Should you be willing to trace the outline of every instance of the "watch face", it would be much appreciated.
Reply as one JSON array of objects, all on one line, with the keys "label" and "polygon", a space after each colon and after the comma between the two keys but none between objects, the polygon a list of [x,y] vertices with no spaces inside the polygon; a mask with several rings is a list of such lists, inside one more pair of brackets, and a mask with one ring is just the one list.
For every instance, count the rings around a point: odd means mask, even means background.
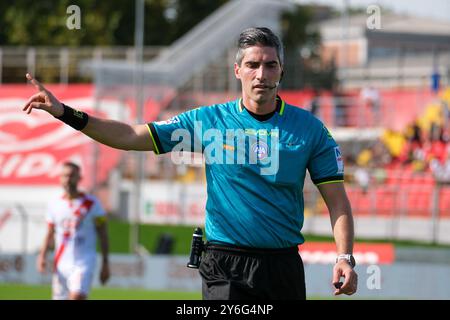
[{"label": "watch face", "polygon": [[355,267],[356,263],[355,259],[354,259],[353,255],[350,255],[350,263],[352,267]]}]

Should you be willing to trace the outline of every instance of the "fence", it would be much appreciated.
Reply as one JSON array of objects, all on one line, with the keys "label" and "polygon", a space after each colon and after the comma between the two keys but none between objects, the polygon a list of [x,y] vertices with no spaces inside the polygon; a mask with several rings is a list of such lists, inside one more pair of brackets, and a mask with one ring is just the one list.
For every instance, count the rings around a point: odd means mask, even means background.
[{"label": "fence", "polygon": [[[377,178],[373,177],[367,189],[358,184],[351,174],[352,171],[350,167],[349,173],[346,177],[346,189],[352,208],[353,215],[355,219],[355,230],[357,237],[367,238],[417,240],[432,243],[450,243],[450,184],[437,184],[429,174],[417,174],[413,177],[409,176],[399,177],[394,182],[392,177],[381,183],[375,182]],[[332,235],[327,209],[325,204],[314,185],[309,181],[305,185],[304,191],[305,205],[305,225],[303,230],[308,233]]]},{"label": "fence", "polygon": [[[433,243],[450,243],[450,185],[439,185],[429,181],[425,183],[425,177],[419,177],[414,184],[373,184],[366,191],[350,179],[346,186],[356,224],[356,237],[369,238],[421,240]],[[141,209],[137,219],[142,223],[180,224],[199,225],[204,221],[204,209],[206,201],[206,188],[204,184],[188,184],[168,180],[164,182],[153,182],[144,184],[144,191],[141,200]],[[36,253],[39,248],[46,233],[45,205],[38,203],[27,203],[0,202],[0,252]],[[304,190],[305,220],[304,233],[332,235],[327,209],[316,187],[307,179]],[[133,221],[137,215],[129,215],[128,220]],[[129,194],[133,191],[122,189]],[[126,180],[122,185],[127,186]]]},{"label": "fence", "polygon": [[[86,76],[80,73],[79,66],[80,62],[84,60],[94,60],[99,61],[109,59],[121,59],[127,61],[134,61],[136,54],[134,47],[114,46],[116,47],[80,47],[76,48],[64,47],[18,47],[0,46],[0,83],[23,83],[25,73],[29,72],[39,77],[47,82],[66,84],[70,82],[92,82],[92,79],[87,79]],[[144,60],[149,60],[157,56],[164,47],[145,47],[143,54]]]},{"label": "fence", "polygon": [[46,206],[39,203],[34,204],[26,203],[27,202],[22,203],[0,202],[0,252],[8,252],[35,253],[40,248],[46,232],[46,225],[45,214]]}]

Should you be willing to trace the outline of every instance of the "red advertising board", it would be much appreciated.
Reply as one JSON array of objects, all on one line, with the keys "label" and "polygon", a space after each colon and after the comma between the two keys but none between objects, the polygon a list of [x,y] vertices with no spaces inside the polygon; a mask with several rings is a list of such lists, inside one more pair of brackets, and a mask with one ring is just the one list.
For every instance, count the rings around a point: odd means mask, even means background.
[{"label": "red advertising board", "polygon": [[[395,260],[395,249],[393,245],[388,243],[355,243],[354,246],[353,254],[358,264],[392,264]],[[334,263],[337,255],[336,250],[336,245],[331,242],[306,242],[299,246],[299,252],[302,258],[305,263],[321,263],[325,264],[330,263]]]},{"label": "red advertising board", "polygon": [[[58,184],[58,170],[61,163],[68,160],[73,161],[81,165],[83,172],[82,186],[89,188],[95,181],[100,182],[104,181],[112,168],[117,165],[119,159],[120,151],[95,143],[88,137],[57,120],[44,111],[35,110],[29,115],[22,111],[23,106],[31,95],[35,93],[32,86],[20,85],[22,86],[0,86],[0,185],[53,185]],[[77,108],[93,114],[92,85],[74,85],[65,87],[53,86],[48,87],[60,100],[70,105],[79,101],[87,101],[87,105],[76,105]],[[98,148],[98,159],[97,164],[94,163],[96,148]],[[106,114],[96,113],[107,118]]]}]

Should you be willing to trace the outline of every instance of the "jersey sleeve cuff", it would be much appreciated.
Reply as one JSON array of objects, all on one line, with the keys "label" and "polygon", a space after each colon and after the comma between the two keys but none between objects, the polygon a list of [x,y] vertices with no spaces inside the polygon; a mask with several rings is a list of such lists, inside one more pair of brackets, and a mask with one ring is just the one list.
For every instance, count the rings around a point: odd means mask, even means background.
[{"label": "jersey sleeve cuff", "polygon": [[157,155],[165,153],[162,146],[155,128],[153,123],[148,123],[147,125],[150,136],[153,143],[155,155],[156,153]]},{"label": "jersey sleeve cuff", "polygon": [[325,184],[336,183],[340,183],[344,182],[344,177],[342,176],[331,176],[333,177],[329,177],[317,179],[312,179],[313,183],[317,186]]}]

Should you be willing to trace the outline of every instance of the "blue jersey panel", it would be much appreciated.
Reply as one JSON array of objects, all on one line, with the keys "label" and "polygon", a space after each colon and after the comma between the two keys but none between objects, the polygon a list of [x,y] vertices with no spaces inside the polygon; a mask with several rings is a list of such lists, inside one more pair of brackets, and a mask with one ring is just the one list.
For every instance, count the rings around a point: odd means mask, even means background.
[{"label": "blue jersey panel", "polygon": [[327,130],[320,121],[305,110],[283,103],[282,108],[266,121],[258,121],[245,108],[241,108],[238,100],[226,103],[200,108],[186,112],[165,122],[156,122],[149,124],[153,141],[161,153],[183,149],[203,152],[206,161],[207,197],[205,227],[208,240],[243,246],[266,248],[280,248],[297,245],[304,242],[302,234],[304,202],[302,192],[307,168],[315,183],[334,181],[342,181],[343,169],[339,148]]}]

